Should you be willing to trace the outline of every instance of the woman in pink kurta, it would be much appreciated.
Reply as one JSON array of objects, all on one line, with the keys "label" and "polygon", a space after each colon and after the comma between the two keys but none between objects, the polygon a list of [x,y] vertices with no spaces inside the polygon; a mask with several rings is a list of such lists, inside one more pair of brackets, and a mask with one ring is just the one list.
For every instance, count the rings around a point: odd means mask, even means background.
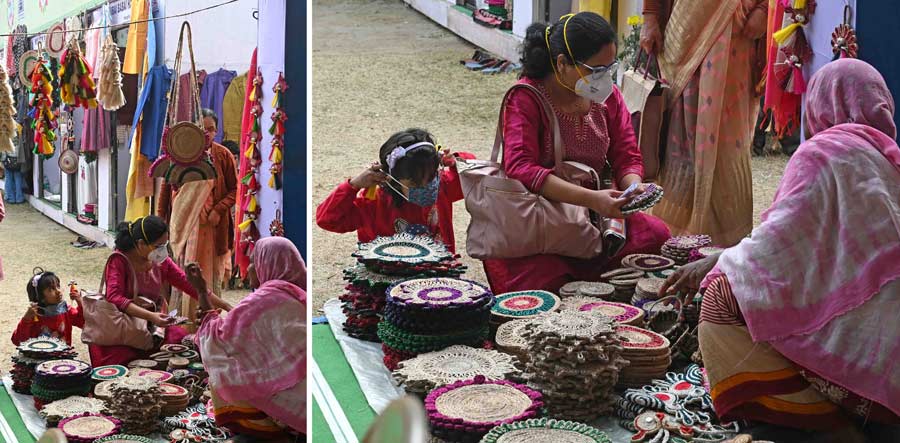
[{"label": "woman in pink kurta", "polygon": [[[564,160],[583,163],[601,173],[608,162],[611,166],[615,187],[622,190],[636,183],[642,193],[642,159],[631,124],[631,117],[620,92],[612,83],[615,68],[616,36],[610,25],[597,14],[584,12],[563,19],[550,27],[540,24],[530,25],[523,47],[523,75],[520,82],[534,86],[551,105],[558,121],[565,149]],[[627,202],[616,190],[593,191],[568,183],[552,174],[553,162],[552,130],[539,100],[531,90],[519,89],[511,94],[504,110],[503,128],[504,142],[503,165],[508,176],[520,181],[531,190],[549,199],[587,207],[605,217],[623,218],[619,208]],[[483,262],[492,289],[495,293],[539,289],[554,291],[567,282],[577,280],[598,280],[601,273],[619,264],[624,255],[636,253],[657,253],[670,234],[663,221],[639,213],[626,218],[627,242],[620,252],[611,257],[603,256],[588,260],[552,255],[541,255],[512,259],[490,259]]]},{"label": "woman in pink kurta", "polygon": [[[186,333],[184,329],[170,325],[173,319],[168,316],[168,302],[163,292],[167,284],[177,288],[194,298],[199,295],[195,286],[188,282],[184,272],[167,256],[168,226],[160,217],[149,216],[138,219],[131,223],[120,223],[116,239],[116,250],[105,271],[106,285],[106,300],[116,306],[120,311],[145,320],[154,325],[165,330],[163,344],[180,343]],[[92,366],[113,365],[125,365],[133,360],[145,357],[150,353],[127,346],[102,346],[90,344],[89,349]],[[130,268],[134,269],[137,280],[138,296],[148,299],[155,304],[157,310],[148,310],[133,302],[132,291],[132,273]],[[214,304],[225,309],[230,309],[227,303],[214,296],[210,296]]]}]

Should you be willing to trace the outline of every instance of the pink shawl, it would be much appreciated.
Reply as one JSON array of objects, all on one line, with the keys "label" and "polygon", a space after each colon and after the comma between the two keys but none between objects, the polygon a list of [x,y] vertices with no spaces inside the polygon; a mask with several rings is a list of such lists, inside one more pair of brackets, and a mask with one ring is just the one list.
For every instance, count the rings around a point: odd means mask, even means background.
[{"label": "pink shawl", "polygon": [[790,360],[900,414],[900,327],[895,317],[900,305],[900,149],[894,140],[893,100],[880,74],[868,64],[857,60],[844,59],[828,64],[811,79],[806,105],[806,124],[813,137],[802,144],[789,162],[774,201],[751,236],[722,254],[717,267],[727,276],[754,341],[767,341]]},{"label": "pink shawl", "polygon": [[244,299],[224,317],[211,318],[204,322],[197,335],[205,365],[210,375],[210,384],[225,401],[247,403],[295,430],[306,432],[306,302],[305,283],[306,267],[295,246],[288,239],[273,237],[258,241],[252,256],[261,286]]}]

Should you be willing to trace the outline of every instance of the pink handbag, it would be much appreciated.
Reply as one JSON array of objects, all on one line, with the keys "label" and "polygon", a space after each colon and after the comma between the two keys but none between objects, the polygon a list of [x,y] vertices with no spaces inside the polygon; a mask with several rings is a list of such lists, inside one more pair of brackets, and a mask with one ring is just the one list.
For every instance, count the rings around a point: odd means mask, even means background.
[{"label": "pink handbag", "polygon": [[554,175],[581,186],[599,190],[600,178],[595,170],[581,163],[563,160],[564,149],[557,119],[550,106],[535,87],[525,84],[516,84],[506,93],[502,105],[490,161],[482,160],[458,160],[457,165],[467,210],[471,217],[467,232],[467,253],[475,259],[504,259],[546,254],[551,254],[585,259],[599,256],[604,251],[600,217],[587,208],[550,200],[529,191],[520,181],[508,177],[498,159],[503,141],[502,124],[506,103],[512,91],[521,88],[530,90],[539,98],[552,126],[554,150]]},{"label": "pink handbag", "polygon": [[[125,257],[122,253],[114,252],[107,261],[101,281],[99,291],[95,293],[86,293],[83,297],[83,306],[85,323],[82,332],[82,342],[102,346],[113,346],[122,345],[146,351],[154,348],[154,339],[149,329],[148,320],[137,318],[120,311],[115,305],[107,301],[105,296],[106,284],[106,271],[112,258],[118,255]],[[132,288],[131,295],[132,299],[137,299],[138,290],[136,274],[129,261],[129,269],[131,273]]]}]

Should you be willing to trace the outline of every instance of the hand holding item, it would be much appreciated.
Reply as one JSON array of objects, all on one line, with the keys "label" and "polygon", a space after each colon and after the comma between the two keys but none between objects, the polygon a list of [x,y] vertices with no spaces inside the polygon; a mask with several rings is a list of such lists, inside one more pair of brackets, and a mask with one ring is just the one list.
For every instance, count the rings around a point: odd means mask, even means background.
[{"label": "hand holding item", "polygon": [[221,217],[217,211],[215,210],[211,210],[208,215],[207,218],[207,224],[212,226],[216,226],[220,223],[221,219]]},{"label": "hand holding item", "polygon": [[709,272],[713,269],[717,262],[720,254],[713,254],[702,259],[682,266],[666,279],[665,283],[660,287],[658,295],[661,297],[674,293],[690,291],[694,292],[698,291],[703,280]]},{"label": "hand holding item", "polygon": [[201,296],[208,292],[207,284],[203,276],[202,270],[197,263],[191,263],[186,266],[185,270],[188,281],[197,291]]},{"label": "hand holding item", "polygon": [[387,176],[381,169],[380,163],[374,163],[357,176],[349,181],[354,188],[361,189],[369,188],[387,181]]},{"label": "hand holding item", "polygon": [[37,321],[39,316],[39,312],[38,311],[39,307],[37,303],[31,303],[23,317],[23,320],[30,321]]},{"label": "hand holding item", "polygon": [[161,328],[167,327],[172,324],[173,319],[164,313],[155,312],[151,314],[149,321],[153,324]]},{"label": "hand holding item", "polygon": [[646,14],[644,17],[644,23],[642,26],[640,40],[640,47],[646,52],[651,55],[656,55],[663,51],[664,43],[664,39],[661,28],[659,24],[658,17],[654,14]]},{"label": "hand holding item", "polygon": [[600,190],[591,192],[594,197],[592,202],[589,207],[603,217],[612,218],[624,218],[620,208],[629,200],[622,198],[622,192],[613,190]]}]

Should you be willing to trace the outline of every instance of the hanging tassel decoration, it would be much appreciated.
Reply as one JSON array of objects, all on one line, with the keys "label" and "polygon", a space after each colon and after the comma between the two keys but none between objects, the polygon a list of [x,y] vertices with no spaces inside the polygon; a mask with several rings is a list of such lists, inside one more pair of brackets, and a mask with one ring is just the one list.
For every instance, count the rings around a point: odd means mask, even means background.
[{"label": "hanging tassel decoration", "polygon": [[269,134],[278,137],[282,137],[285,132],[284,122],[288,119],[286,115],[282,110],[278,109],[271,115],[272,124],[269,129]]},{"label": "hanging tassel decoration", "polygon": [[851,25],[851,10],[849,5],[845,5],[844,12],[844,22],[835,29],[832,34],[832,39],[831,43],[834,56],[833,60],[844,58],[858,58],[858,44],[855,32]]},{"label": "hanging tassel decoration", "polygon": [[98,105],[96,97],[96,92],[91,69],[82,56],[79,44],[74,38],[68,43],[68,47],[61,56],[61,65],[58,72],[58,76],[60,80],[60,93],[62,102],[70,106],[81,107],[87,109],[96,108]]},{"label": "hanging tassel decoration", "polygon": [[251,253],[256,241],[260,237],[258,228],[256,224],[260,210],[257,194],[260,188],[258,175],[261,156],[259,144],[260,138],[260,120],[262,112],[260,101],[262,97],[261,87],[263,80],[261,73],[257,68],[246,104],[250,109],[252,123],[250,131],[247,135],[247,147],[244,155],[249,165],[248,171],[241,181],[244,187],[241,211],[242,221],[238,226],[241,232],[240,237],[240,246],[247,255]]},{"label": "hanging tassel decoration", "polygon": [[7,72],[3,66],[0,66],[0,152],[14,152],[15,148],[13,141],[17,134],[17,124],[14,118],[16,114],[16,110]]},{"label": "hanging tassel decoration", "polygon": [[274,95],[271,104],[273,109],[277,109],[282,107],[281,100],[282,102],[282,93],[288,89],[288,86],[285,80],[284,81],[283,73],[280,73],[276,82],[273,86],[273,91]]},{"label": "hanging tassel decoration", "polygon": [[98,100],[104,110],[113,111],[120,109],[125,103],[125,99],[122,87],[121,63],[118,54],[118,48],[110,34],[107,38],[101,50],[101,67],[100,76],[98,84]]},{"label": "hanging tassel decoration", "polygon": [[55,130],[57,126],[56,117],[52,109],[53,103],[53,75],[45,60],[41,57],[35,65],[31,75],[33,97],[30,103],[32,108],[30,115],[34,116],[31,126],[34,131],[34,140],[35,145],[33,153],[45,159],[53,157],[55,149],[53,143],[57,138]]},{"label": "hanging tassel decoration", "polygon": [[272,102],[274,110],[270,118],[272,123],[269,129],[269,134],[273,136],[269,158],[272,163],[270,167],[270,178],[268,182],[269,189],[282,190],[282,173],[283,169],[282,164],[283,158],[285,127],[284,123],[288,118],[282,107],[283,103],[283,93],[288,89],[288,85],[284,78],[283,73],[279,73],[278,79],[273,86],[273,90],[274,96]]},{"label": "hanging tassel decoration", "polygon": [[270,176],[269,187],[277,190],[281,190],[283,186],[282,181],[282,165],[278,164],[273,164],[270,168]]}]

